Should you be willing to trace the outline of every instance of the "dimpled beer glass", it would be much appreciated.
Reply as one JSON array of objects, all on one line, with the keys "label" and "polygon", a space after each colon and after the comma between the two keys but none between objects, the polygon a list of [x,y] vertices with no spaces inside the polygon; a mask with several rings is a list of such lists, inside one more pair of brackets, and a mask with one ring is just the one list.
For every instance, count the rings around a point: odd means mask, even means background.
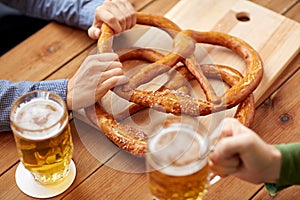
[{"label": "dimpled beer glass", "polygon": [[69,124],[67,108],[63,100],[56,94],[46,91],[33,91],[22,96],[13,104],[10,117],[11,123],[11,127],[13,131],[18,153],[20,157],[20,161],[28,171],[30,171],[36,181],[45,185],[56,183],[63,180],[69,174],[69,168],[73,152],[73,147]]},{"label": "dimpled beer glass", "polygon": [[207,136],[199,134],[191,125],[182,123],[175,123],[166,128],[161,129],[151,136],[148,140],[148,151],[146,156],[147,166],[147,171],[150,190],[154,199],[166,200],[167,199],[178,200],[191,199],[202,199],[202,196],[206,193],[210,177],[209,178],[208,159],[209,145]]}]

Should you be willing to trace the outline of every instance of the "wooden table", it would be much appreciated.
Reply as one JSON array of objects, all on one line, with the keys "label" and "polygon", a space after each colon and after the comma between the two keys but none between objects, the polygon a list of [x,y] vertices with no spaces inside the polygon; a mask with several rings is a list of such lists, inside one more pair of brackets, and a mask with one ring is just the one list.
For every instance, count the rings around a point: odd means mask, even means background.
[{"label": "wooden table", "polygon": [[[143,166],[143,159],[133,158],[109,145],[104,147],[97,146],[97,140],[106,140],[97,130],[79,120],[73,119],[71,121],[75,151],[73,159],[77,168],[77,176],[72,186],[65,192],[53,199],[151,199],[148,189],[145,173],[132,173],[116,169],[111,165],[121,167],[128,171],[138,166]],[[26,80],[37,81],[48,79],[67,78],[71,77],[84,59],[95,46],[95,42],[89,39],[85,32],[55,23],[50,23],[45,27],[0,58],[0,73],[1,79],[8,79],[14,81]],[[300,113],[300,103],[298,93],[300,89],[299,79],[300,55],[299,52],[280,76],[264,95],[262,103],[257,105],[257,112],[253,128],[264,140],[270,143],[283,143],[295,141],[300,141],[299,127],[300,119],[296,113]],[[300,194],[300,186],[294,186],[284,190],[273,197],[269,196],[263,186],[248,183],[233,177],[226,177],[210,187],[205,199],[298,199]],[[0,199],[32,199],[21,192],[16,185],[14,176],[16,168],[19,162],[13,136],[11,132],[0,133],[0,153],[1,157],[0,168]],[[296,21],[300,22],[300,0],[276,0],[270,1],[254,0],[254,2]],[[180,0],[145,0],[134,3],[136,10],[146,12],[154,12],[162,16]],[[93,155],[93,151],[99,148],[103,148],[101,162]],[[86,148],[86,141],[96,141],[95,143]],[[83,130],[86,134],[78,135]]]}]

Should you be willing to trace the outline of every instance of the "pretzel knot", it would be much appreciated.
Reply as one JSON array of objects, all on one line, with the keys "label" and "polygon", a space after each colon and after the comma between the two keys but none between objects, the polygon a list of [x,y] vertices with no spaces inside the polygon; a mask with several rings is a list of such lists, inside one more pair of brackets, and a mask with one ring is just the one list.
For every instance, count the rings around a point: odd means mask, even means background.
[{"label": "pretzel knot", "polygon": [[[135,103],[130,109],[129,113],[134,113],[144,108],[151,108],[163,112],[179,115],[183,114],[195,117],[202,116],[232,108],[238,105],[236,112],[234,117],[247,126],[251,126],[255,112],[253,92],[257,87],[262,79],[263,71],[262,62],[257,52],[248,44],[244,41],[236,37],[220,32],[200,32],[193,30],[181,30],[175,23],[164,17],[141,13],[137,13],[137,24],[152,26],[159,28],[167,32],[174,39],[172,51],[165,55],[151,49],[135,49],[119,57],[121,62],[130,59],[139,59],[148,61],[152,63],[146,66],[129,78],[129,82],[120,86],[115,87],[113,91],[119,96],[131,102]],[[85,109],[87,115],[90,120],[103,131],[106,136],[115,144],[122,149],[136,156],[143,156],[146,151],[147,134],[140,130],[130,127],[118,122],[113,115],[109,113],[102,107],[100,103],[99,103]],[[227,66],[210,64],[200,65],[196,62],[194,55],[195,47],[196,43],[204,43],[226,47],[239,55],[245,62],[247,68],[244,77],[236,70]],[[150,81],[157,76],[172,70],[176,70],[182,76],[174,76],[162,87],[155,91],[146,91],[137,89],[137,87]],[[101,35],[97,43],[98,53],[109,52],[113,51],[112,46],[113,31],[104,23],[101,28]],[[190,81],[195,78],[198,81],[206,96],[206,100],[198,99],[192,97],[184,92],[178,90],[184,86],[182,77],[186,80]],[[218,96],[208,80],[210,78],[220,78],[231,87],[221,96]],[[118,120],[125,119],[123,117]]]}]

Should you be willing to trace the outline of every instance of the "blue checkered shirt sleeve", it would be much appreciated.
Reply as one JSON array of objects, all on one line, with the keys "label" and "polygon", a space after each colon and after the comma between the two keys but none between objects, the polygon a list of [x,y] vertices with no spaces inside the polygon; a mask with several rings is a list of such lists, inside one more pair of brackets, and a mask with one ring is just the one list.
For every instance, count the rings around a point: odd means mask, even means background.
[{"label": "blue checkered shirt sleeve", "polygon": [[9,120],[10,110],[12,105],[17,98],[26,93],[35,90],[46,90],[51,91],[57,94],[63,98],[65,101],[66,99],[66,93],[68,80],[66,79],[62,79],[60,80],[53,80],[37,82],[21,81],[23,82],[13,82],[5,80],[0,80],[0,132],[6,131],[10,131],[11,130],[10,125],[10,118]]},{"label": "blue checkered shirt sleeve", "polygon": [[95,11],[97,6],[103,5],[104,0],[42,0],[44,1],[38,0],[0,0],[3,3],[18,10],[24,14],[37,18],[49,20],[54,20],[61,23],[80,28],[86,30],[92,25],[94,18]]}]

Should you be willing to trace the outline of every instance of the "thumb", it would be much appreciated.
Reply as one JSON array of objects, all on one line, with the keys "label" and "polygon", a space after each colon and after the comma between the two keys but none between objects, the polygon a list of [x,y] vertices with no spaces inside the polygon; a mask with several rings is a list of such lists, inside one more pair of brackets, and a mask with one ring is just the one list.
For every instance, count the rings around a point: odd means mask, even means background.
[{"label": "thumb", "polygon": [[88,29],[88,34],[90,38],[95,40],[99,38],[101,32],[99,28],[92,26]]}]

